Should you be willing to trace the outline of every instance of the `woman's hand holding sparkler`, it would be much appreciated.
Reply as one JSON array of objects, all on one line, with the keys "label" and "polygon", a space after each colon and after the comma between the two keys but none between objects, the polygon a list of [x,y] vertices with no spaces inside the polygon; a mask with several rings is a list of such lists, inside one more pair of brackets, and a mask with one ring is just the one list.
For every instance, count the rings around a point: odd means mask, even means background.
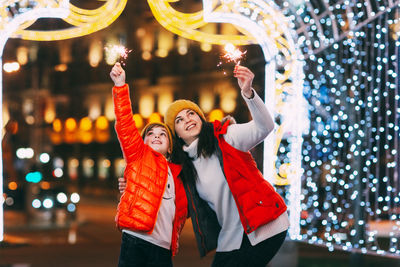
[{"label": "woman's hand holding sparkler", "polygon": [[244,96],[250,99],[254,97],[254,94],[252,88],[252,83],[254,76],[254,74],[247,68],[243,66],[237,65],[235,65],[234,71],[234,75],[238,80],[238,84],[241,89]]},{"label": "woman's hand holding sparkler", "polygon": [[113,81],[115,86],[119,87],[124,85],[125,83],[125,72],[120,63],[118,61],[113,67],[110,73],[110,76]]}]

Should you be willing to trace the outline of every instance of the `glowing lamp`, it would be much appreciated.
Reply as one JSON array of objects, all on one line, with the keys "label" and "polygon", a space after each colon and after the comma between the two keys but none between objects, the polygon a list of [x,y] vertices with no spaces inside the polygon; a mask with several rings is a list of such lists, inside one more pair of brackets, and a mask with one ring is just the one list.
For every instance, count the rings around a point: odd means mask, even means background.
[{"label": "glowing lamp", "polygon": [[108,129],[109,125],[109,123],[106,117],[105,116],[102,116],[98,117],[95,123],[95,125],[96,129],[100,130],[104,130]]},{"label": "glowing lamp", "polygon": [[80,130],[84,131],[88,131],[92,129],[92,122],[90,118],[89,117],[85,117],[81,119],[80,122],[79,126]]},{"label": "glowing lamp", "polygon": [[65,127],[67,131],[71,132],[75,130],[76,130],[77,126],[76,120],[73,118],[68,118],[65,122]]},{"label": "glowing lamp", "polygon": [[8,185],[9,190],[13,190],[12,191],[17,189],[18,188],[18,184],[17,183],[13,181],[14,182],[10,182]]},{"label": "glowing lamp", "polygon": [[138,129],[142,128],[144,123],[143,120],[142,116],[139,114],[135,114],[134,113],[133,118],[135,122],[135,124]]},{"label": "glowing lamp", "polygon": [[55,119],[53,122],[53,131],[56,132],[61,132],[62,128],[62,124],[60,119]]},{"label": "glowing lamp", "polygon": [[162,122],[161,115],[158,113],[155,113],[151,114],[151,115],[148,120],[148,123]]},{"label": "glowing lamp", "polygon": [[209,121],[212,122],[216,120],[221,120],[224,116],[224,114],[222,110],[219,109],[215,109],[211,111],[209,115]]}]

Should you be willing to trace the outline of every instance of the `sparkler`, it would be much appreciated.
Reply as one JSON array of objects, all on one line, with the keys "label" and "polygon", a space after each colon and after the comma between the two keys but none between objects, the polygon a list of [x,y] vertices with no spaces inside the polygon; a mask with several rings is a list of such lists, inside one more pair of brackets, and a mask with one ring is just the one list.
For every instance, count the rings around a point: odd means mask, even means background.
[{"label": "sparkler", "polygon": [[229,43],[227,44],[226,44],[224,48],[226,52],[223,56],[223,57],[227,59],[228,62],[234,62],[236,66],[237,65],[240,65],[240,62],[243,57],[246,53],[247,51],[242,52],[240,49],[236,48],[233,44]]},{"label": "sparkler", "polygon": [[[237,65],[240,65],[241,59],[243,58],[247,51],[242,52],[240,49],[236,48],[233,44],[229,43],[224,46],[225,53],[222,57],[228,62],[234,62],[236,66]],[[222,61],[220,61],[217,66],[221,66],[222,65]],[[225,74],[226,74],[225,70],[224,73]]]},{"label": "sparkler", "polygon": [[110,45],[105,47],[106,52],[113,58],[117,58],[116,62],[117,61],[119,62],[124,66],[125,64],[125,60],[127,59],[128,55],[132,50],[129,49],[122,45]]}]

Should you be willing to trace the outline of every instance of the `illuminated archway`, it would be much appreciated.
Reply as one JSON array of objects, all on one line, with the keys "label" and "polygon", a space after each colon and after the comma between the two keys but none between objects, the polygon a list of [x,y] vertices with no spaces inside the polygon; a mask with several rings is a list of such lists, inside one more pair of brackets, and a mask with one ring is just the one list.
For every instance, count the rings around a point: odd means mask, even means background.
[{"label": "illuminated archway", "polygon": [[[170,6],[170,0],[148,0],[150,6],[154,15],[161,25],[174,33],[190,39],[205,43],[220,44],[232,43],[238,45],[242,45],[254,43],[260,45],[267,63],[265,67],[265,101],[273,116],[280,120],[281,124],[277,126],[277,130],[264,141],[264,176],[275,185],[290,185],[288,197],[291,226],[289,233],[292,238],[297,238],[300,231],[300,210],[301,160],[302,134],[308,126],[307,106],[303,94],[303,58],[297,45],[294,41],[296,34],[290,25],[290,21],[272,1],[253,0],[231,1],[203,0],[203,10],[192,14],[181,13]],[[200,30],[208,23],[228,23],[233,25],[245,35],[227,35],[211,34]],[[288,142],[285,147],[281,144],[283,139]],[[278,153],[282,154],[278,161]]]}]

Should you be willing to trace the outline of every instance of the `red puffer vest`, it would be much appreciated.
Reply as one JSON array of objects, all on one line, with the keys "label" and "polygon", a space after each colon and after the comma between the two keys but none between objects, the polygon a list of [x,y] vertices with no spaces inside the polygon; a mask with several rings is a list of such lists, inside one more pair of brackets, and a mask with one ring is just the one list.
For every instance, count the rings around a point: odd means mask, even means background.
[{"label": "red puffer vest", "polygon": [[238,150],[227,143],[223,136],[227,132],[228,122],[221,126],[221,122],[215,120],[214,125],[214,133],[218,140],[219,146],[222,152],[223,164],[223,168],[227,182],[234,198],[236,203],[244,230],[248,235],[259,227],[279,217],[287,208],[283,199],[275,190],[271,184],[265,180],[258,168],[250,152],[245,152]]},{"label": "red puffer vest", "polygon": [[173,224],[173,228],[171,246],[172,255],[175,255],[178,249],[178,239],[187,217],[187,201],[185,191],[182,183],[178,176],[181,170],[181,166],[176,164],[168,163],[165,157],[151,148],[147,145],[145,145],[137,129],[133,118],[129,93],[129,88],[127,84],[121,87],[113,87],[114,108],[116,117],[116,122],[115,127],[124,157],[127,164],[125,169],[124,176],[128,182],[125,190],[120,199],[116,217],[116,224],[119,229],[124,228],[136,231],[146,232],[151,234],[154,228],[164,192],[166,187],[169,167],[173,176],[175,185],[175,201],[176,209]]}]

